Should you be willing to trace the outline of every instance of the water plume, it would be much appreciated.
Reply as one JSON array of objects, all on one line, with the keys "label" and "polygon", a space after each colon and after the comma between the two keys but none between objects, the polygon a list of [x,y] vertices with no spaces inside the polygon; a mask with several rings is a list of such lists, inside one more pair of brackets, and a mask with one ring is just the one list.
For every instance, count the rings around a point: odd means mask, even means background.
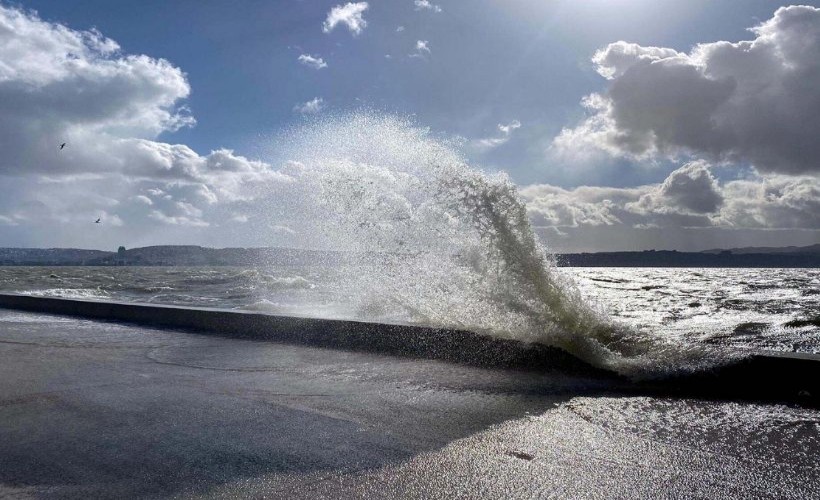
[{"label": "water plume", "polygon": [[344,269],[342,287],[361,320],[398,321],[442,327],[467,329],[490,335],[559,347],[593,364],[637,377],[692,369],[710,363],[702,348],[614,323],[598,306],[583,297],[569,275],[561,271],[534,231],[516,187],[505,174],[487,174],[470,167],[453,142],[434,137],[429,130],[415,126],[410,119],[370,112],[360,112],[315,121],[286,133],[276,141],[274,157],[284,165],[281,171],[294,179],[286,194],[277,194],[279,220],[299,229],[301,239],[314,247],[343,251],[344,260],[333,264]]}]

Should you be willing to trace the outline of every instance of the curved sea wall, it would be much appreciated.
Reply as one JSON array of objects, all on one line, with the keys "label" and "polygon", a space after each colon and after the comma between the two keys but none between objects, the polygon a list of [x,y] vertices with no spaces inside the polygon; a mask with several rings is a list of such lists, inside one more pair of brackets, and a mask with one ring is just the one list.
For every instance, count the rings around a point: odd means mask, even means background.
[{"label": "curved sea wall", "polygon": [[298,317],[232,310],[41,297],[13,294],[0,294],[0,308],[120,322],[249,340],[258,340],[373,352],[397,356],[436,359],[485,367],[560,372],[571,375],[611,380],[613,391],[704,398],[791,402],[820,407],[820,356],[804,354],[778,353],[756,354],[732,363],[695,373],[650,381],[631,382],[619,375],[594,367],[555,347],[487,336],[467,331],[409,325]]},{"label": "curved sea wall", "polygon": [[250,340],[262,340],[330,348],[359,350],[399,356],[435,359],[491,367],[546,370],[556,370],[593,375],[614,376],[603,370],[594,368],[557,348],[536,344],[491,337],[465,331],[418,326],[277,315],[237,310],[58,298],[11,294],[0,294],[0,308],[121,322]]}]

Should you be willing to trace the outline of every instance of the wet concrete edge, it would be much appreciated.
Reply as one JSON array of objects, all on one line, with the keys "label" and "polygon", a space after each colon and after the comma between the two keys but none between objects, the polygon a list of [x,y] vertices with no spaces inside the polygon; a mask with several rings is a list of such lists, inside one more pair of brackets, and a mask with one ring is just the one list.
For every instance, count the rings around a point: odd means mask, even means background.
[{"label": "wet concrete edge", "polygon": [[260,340],[321,347],[373,352],[399,356],[435,359],[479,366],[540,370],[555,370],[592,376],[611,377],[615,375],[588,365],[560,349],[544,345],[497,338],[462,330],[435,328],[414,325],[377,323],[347,320],[313,318],[270,314],[249,311],[222,309],[31,296],[18,294],[0,294],[0,308],[121,322],[250,340]]}]

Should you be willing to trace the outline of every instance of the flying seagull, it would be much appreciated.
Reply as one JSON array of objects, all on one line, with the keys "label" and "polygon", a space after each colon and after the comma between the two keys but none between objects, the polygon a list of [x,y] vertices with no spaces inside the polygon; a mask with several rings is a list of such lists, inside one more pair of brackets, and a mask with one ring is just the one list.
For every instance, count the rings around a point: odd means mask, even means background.
[{"label": "flying seagull", "polygon": [[101,217],[99,218],[95,221],[95,224],[100,224],[101,222]]},{"label": "flying seagull", "polygon": [[66,145],[65,141],[64,143],[61,144],[59,149],[62,150]]}]

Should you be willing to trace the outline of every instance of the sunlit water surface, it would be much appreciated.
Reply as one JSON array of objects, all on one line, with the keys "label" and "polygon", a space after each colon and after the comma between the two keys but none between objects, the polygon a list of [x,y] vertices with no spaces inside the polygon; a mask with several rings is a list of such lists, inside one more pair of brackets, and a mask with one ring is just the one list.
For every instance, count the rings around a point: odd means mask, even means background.
[{"label": "sunlit water surface", "polygon": [[[623,322],[640,331],[661,332],[670,339],[743,349],[820,353],[820,270],[804,269],[573,268],[561,268],[561,272],[573,277],[585,297],[598,304],[613,320]],[[273,313],[349,319],[426,324],[431,320],[421,312],[405,308],[398,297],[387,296],[375,297],[358,288],[355,280],[348,279],[350,274],[367,273],[366,269],[353,266],[304,265],[260,270],[226,267],[0,267],[0,290],[33,295],[255,310]]]}]

